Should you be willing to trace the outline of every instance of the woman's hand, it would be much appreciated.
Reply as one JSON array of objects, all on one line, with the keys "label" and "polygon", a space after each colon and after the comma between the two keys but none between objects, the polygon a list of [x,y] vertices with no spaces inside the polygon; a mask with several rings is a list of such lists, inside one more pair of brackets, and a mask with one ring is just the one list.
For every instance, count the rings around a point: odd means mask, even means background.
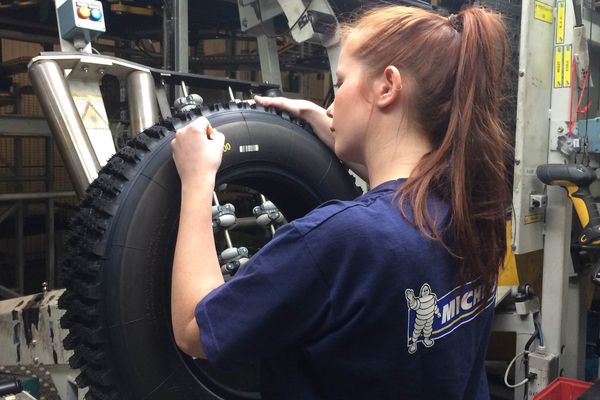
[{"label": "woman's hand", "polygon": [[312,114],[324,114],[325,110],[311,101],[298,99],[292,99],[284,97],[276,97],[254,96],[255,102],[261,104],[266,107],[272,107],[287,112],[293,116],[299,118],[307,119],[307,122],[311,123],[310,118]]},{"label": "woman's hand", "polygon": [[254,96],[255,102],[261,104],[266,107],[272,107],[287,112],[294,117],[301,118],[310,124],[317,136],[330,150],[334,151],[334,143],[330,128],[332,121],[326,114],[326,110],[311,101],[306,100],[292,99],[284,97],[272,97]]},{"label": "woman's hand", "polygon": [[210,183],[214,184],[216,174],[222,159],[224,140],[224,135],[213,128],[205,117],[200,117],[185,127],[176,132],[176,138],[171,141],[173,156],[182,184],[182,188],[189,187],[196,187]]},{"label": "woman's hand", "polygon": [[[294,117],[301,118],[310,124],[315,134],[331,151],[335,152],[335,145],[331,130],[332,119],[327,114],[325,109],[310,101],[306,100],[291,99],[283,97],[272,97],[254,96],[255,102],[261,104],[266,107],[271,107],[285,111]],[[348,165],[362,180],[368,181],[368,174],[365,165],[349,162]]]}]

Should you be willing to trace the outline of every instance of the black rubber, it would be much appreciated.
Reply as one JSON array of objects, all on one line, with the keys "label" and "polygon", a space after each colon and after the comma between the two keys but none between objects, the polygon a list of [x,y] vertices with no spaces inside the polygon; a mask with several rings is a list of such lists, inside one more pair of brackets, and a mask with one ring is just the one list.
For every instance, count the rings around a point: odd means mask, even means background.
[{"label": "black rubber", "polygon": [[[289,220],[299,217],[322,202],[334,198],[349,199],[359,194],[352,178],[336,158],[313,134],[281,112],[243,103],[231,103],[182,114],[144,131],[112,157],[89,188],[72,223],[62,270],[66,290],[59,303],[66,312],[60,323],[71,332],[64,341],[65,348],[75,350],[69,364],[82,370],[76,381],[80,387],[90,386],[86,399],[231,399],[260,397],[251,378],[241,377],[245,372],[224,374],[186,356],[177,349],[172,336],[170,320],[170,274],[179,215],[180,183],[172,157],[170,143],[176,130],[201,114],[207,117],[213,126],[225,134],[226,144],[222,165],[217,176],[217,185],[224,183],[244,185],[262,193],[279,206]],[[236,386],[230,387],[227,379],[236,379]]]}]

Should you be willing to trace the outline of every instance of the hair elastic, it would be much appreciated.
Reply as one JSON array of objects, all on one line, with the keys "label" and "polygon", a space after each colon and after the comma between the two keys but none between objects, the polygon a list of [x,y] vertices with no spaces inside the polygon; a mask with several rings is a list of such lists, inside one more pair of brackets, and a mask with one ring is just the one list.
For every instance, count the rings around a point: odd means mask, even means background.
[{"label": "hair elastic", "polygon": [[459,33],[463,31],[463,20],[461,16],[454,14],[452,14],[448,16],[448,20],[452,27]]}]

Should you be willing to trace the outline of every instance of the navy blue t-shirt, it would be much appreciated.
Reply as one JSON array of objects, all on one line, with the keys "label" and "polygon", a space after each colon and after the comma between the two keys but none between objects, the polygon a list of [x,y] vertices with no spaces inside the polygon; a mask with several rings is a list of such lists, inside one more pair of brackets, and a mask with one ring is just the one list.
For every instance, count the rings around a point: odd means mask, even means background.
[{"label": "navy blue t-shirt", "polygon": [[[484,360],[493,314],[494,295],[484,293],[476,280],[457,288],[454,261],[440,244],[425,237],[401,215],[394,194],[404,180],[385,182],[354,201],[329,201],[305,216],[279,228],[273,240],[263,247],[230,281],[209,293],[196,307],[196,317],[201,333],[201,340],[210,363],[222,369],[248,361],[261,360],[261,392],[265,399],[489,399],[489,394],[484,365]],[[448,223],[448,205],[431,198],[428,206],[440,227]]]}]

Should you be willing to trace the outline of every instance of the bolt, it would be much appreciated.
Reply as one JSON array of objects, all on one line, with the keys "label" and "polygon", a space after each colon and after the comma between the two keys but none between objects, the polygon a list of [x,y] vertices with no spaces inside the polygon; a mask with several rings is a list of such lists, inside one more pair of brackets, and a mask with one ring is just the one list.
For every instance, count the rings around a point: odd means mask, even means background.
[{"label": "bolt", "polygon": [[83,73],[88,73],[89,69],[88,66],[85,65],[81,67],[81,71],[85,72]]},{"label": "bolt", "polygon": [[102,76],[105,74],[105,69],[101,68],[98,70],[99,75]]},{"label": "bolt", "polygon": [[557,128],[558,132],[558,133],[562,133],[564,132],[564,128],[561,126]]},{"label": "bolt", "polygon": [[47,282],[43,282],[42,285],[42,290],[43,294],[46,294],[48,290],[48,284]]},{"label": "bolt", "polygon": [[31,342],[32,346],[36,346],[37,342],[36,338],[35,340],[34,338]]},{"label": "bolt", "polygon": [[524,70],[520,70],[519,73],[519,77],[523,77],[525,76],[525,72]]},{"label": "bolt", "polygon": [[243,28],[246,28],[248,26],[248,22],[246,18],[244,16],[244,18],[241,23]]},{"label": "bolt", "polygon": [[511,249],[513,252],[516,251],[516,245],[512,244],[511,247]]},{"label": "bolt", "polygon": [[39,358],[38,357],[34,357],[33,361],[34,361],[35,364],[38,364],[39,362]]},{"label": "bolt", "polygon": [[515,160],[515,165],[519,165],[520,164],[520,160],[516,159]]}]

